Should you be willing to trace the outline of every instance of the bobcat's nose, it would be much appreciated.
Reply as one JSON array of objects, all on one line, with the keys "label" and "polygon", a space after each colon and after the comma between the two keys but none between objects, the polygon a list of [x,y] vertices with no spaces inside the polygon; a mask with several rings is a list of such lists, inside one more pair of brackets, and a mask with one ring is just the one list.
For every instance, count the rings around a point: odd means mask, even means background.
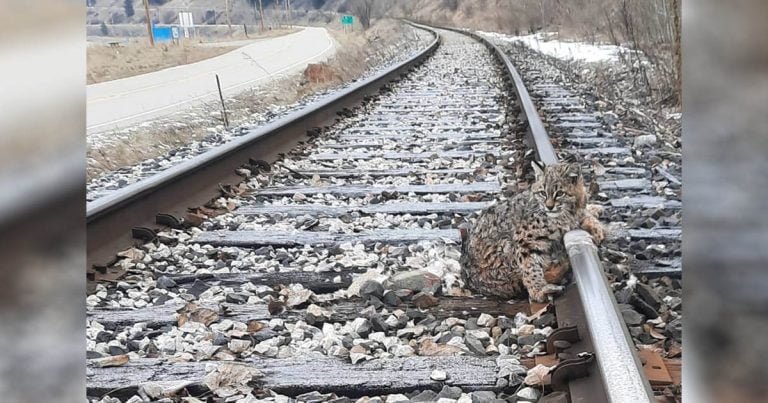
[{"label": "bobcat's nose", "polygon": [[553,210],[555,206],[554,200],[548,199],[545,202],[545,207],[549,210]]}]

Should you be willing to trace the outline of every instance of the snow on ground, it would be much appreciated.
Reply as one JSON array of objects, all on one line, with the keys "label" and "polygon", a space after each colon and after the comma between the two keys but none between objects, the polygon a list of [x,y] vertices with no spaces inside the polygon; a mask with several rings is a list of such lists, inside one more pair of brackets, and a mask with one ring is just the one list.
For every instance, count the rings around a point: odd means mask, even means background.
[{"label": "snow on ground", "polygon": [[492,40],[511,42],[519,42],[524,44],[532,49],[540,52],[560,59],[569,60],[577,59],[586,62],[613,62],[618,61],[619,53],[630,52],[629,48],[611,45],[597,45],[581,42],[567,42],[549,38],[554,34],[552,33],[539,33],[531,35],[520,36],[508,35],[499,33],[478,31],[478,33]]}]

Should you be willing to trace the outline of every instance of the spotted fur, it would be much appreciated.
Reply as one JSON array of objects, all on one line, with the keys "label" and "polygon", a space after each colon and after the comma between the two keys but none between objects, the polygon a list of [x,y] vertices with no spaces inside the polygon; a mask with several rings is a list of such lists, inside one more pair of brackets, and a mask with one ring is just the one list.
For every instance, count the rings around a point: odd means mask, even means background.
[{"label": "spotted fur", "polygon": [[587,192],[578,164],[561,163],[545,167],[543,171],[535,164],[536,180],[529,190],[520,193],[511,199],[499,203],[484,210],[469,233],[468,238],[463,244],[462,265],[462,277],[468,288],[482,294],[510,299],[524,297],[526,293],[536,302],[545,302],[550,294],[556,294],[562,290],[561,284],[569,269],[569,262],[562,240],[566,232],[581,227],[590,232],[598,243],[603,239],[602,227],[596,218],[586,210]]}]

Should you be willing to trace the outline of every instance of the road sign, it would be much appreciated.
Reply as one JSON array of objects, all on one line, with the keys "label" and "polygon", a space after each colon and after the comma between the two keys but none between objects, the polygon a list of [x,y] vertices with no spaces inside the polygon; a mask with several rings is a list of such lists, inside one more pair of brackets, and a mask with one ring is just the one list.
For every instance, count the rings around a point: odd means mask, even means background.
[{"label": "road sign", "polygon": [[152,29],[153,36],[156,43],[161,42],[170,42],[173,40],[172,35],[172,27],[163,27],[153,26]]},{"label": "road sign", "polygon": [[342,25],[349,25],[349,26],[353,25],[354,19],[355,18],[351,15],[344,15],[341,17],[341,21]]},{"label": "road sign", "polygon": [[191,12],[179,12],[179,20],[181,27],[187,28],[191,28],[194,27],[193,17]]},{"label": "road sign", "polygon": [[193,17],[191,12],[179,12],[179,24],[183,29],[185,39],[190,37],[189,33],[189,29],[194,27]]}]

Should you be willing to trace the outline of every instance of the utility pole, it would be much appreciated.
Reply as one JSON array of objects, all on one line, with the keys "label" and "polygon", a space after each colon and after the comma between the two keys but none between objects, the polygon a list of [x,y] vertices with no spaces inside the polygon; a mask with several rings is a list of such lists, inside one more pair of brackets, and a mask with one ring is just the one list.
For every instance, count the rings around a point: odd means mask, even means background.
[{"label": "utility pole", "polygon": [[259,5],[260,23],[261,31],[263,34],[264,30],[264,18],[263,11],[262,0],[259,0]]},{"label": "utility pole", "polygon": [[150,45],[154,47],[154,41],[150,16],[148,4],[148,0],[143,0],[144,5],[145,9],[146,18],[148,34],[150,43]]}]

